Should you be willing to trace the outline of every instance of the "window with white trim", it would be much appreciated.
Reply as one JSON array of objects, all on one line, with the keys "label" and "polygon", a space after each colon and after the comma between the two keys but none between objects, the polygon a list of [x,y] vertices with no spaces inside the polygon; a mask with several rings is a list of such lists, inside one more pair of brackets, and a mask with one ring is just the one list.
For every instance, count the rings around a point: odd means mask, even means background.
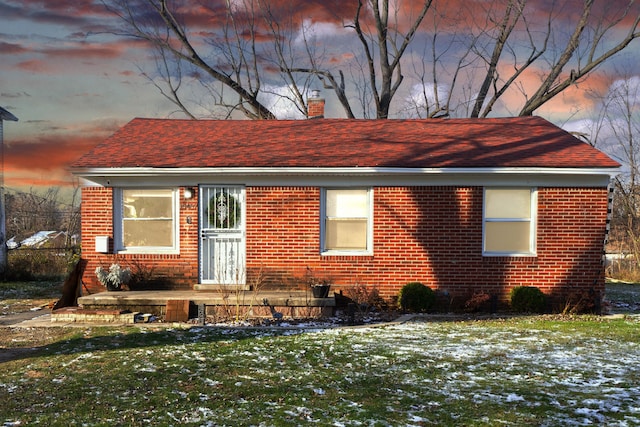
[{"label": "window with white trim", "polygon": [[483,226],[483,254],[491,256],[535,255],[536,250],[535,243],[536,239],[535,232],[536,192],[534,188],[485,188],[484,193]]},{"label": "window with white trim", "polygon": [[322,193],[322,209],[321,242],[322,252],[328,254],[368,254],[372,252],[372,190],[365,188],[345,188],[343,189],[324,189]]},{"label": "window with white trim", "polygon": [[114,236],[117,250],[124,251],[152,253],[157,252],[178,251],[178,210],[177,206],[178,194],[176,190],[168,188],[160,189],[145,189],[117,189],[115,194],[116,202],[114,211],[116,214]]}]

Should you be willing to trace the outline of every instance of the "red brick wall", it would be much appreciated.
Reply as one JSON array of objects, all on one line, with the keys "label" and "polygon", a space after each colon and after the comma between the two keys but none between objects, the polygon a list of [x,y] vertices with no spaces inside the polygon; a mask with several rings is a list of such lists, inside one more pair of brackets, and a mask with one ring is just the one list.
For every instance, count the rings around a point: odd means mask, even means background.
[{"label": "red brick wall", "polygon": [[[317,275],[331,277],[336,290],[361,285],[376,286],[385,298],[394,298],[401,286],[410,281],[419,281],[449,294],[455,302],[462,303],[475,289],[505,297],[514,285],[536,285],[549,294],[577,291],[603,291],[604,283],[601,261],[607,214],[607,188],[538,188],[537,257],[482,257],[482,187],[459,188],[443,187],[375,187],[374,192],[374,253],[370,256],[323,256],[319,254],[320,222],[320,189],[316,187],[246,187],[246,199],[248,284],[254,284],[263,279],[270,287],[302,287],[308,267]],[[118,256],[121,261],[153,264],[153,273],[168,280],[175,287],[191,287],[198,279],[198,221],[196,201],[181,205],[180,255]],[[112,236],[111,189],[85,188],[83,192],[83,256],[90,261],[84,281],[99,290],[93,272],[98,262],[106,264],[113,256],[94,253],[94,239],[96,235]],[[192,223],[186,224],[189,215]]]},{"label": "red brick wall", "polygon": [[[154,288],[190,289],[198,281],[198,210],[197,199],[186,200],[182,197],[183,191],[180,191],[180,249],[179,254],[113,254],[113,192],[112,188],[92,187],[84,187],[82,191],[81,217],[82,255],[88,262],[83,278],[83,282],[91,293],[103,291],[102,285],[98,282],[94,272],[97,266],[109,267],[111,263],[116,262],[128,267],[134,272],[142,273],[151,277]],[[95,236],[108,236],[110,240],[110,249],[108,254],[99,253],[95,251]]]}]

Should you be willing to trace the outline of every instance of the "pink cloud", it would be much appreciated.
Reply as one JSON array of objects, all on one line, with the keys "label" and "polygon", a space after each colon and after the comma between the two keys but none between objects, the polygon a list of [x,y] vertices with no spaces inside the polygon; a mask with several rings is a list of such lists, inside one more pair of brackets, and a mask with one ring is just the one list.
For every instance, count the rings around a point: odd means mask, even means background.
[{"label": "pink cloud", "polygon": [[4,154],[5,180],[8,186],[29,186],[70,185],[72,179],[67,169],[68,165],[116,130],[121,125],[112,120],[98,122],[91,125],[80,124],[63,128],[52,126],[45,129],[37,135],[33,135],[19,139],[5,140]]},{"label": "pink cloud", "polygon": [[5,144],[5,167],[9,170],[37,170],[50,171],[59,169],[63,169],[75,159],[98,143],[103,138],[87,137],[80,135],[60,135],[58,136],[48,136],[33,142],[17,141],[10,144]]},{"label": "pink cloud", "polygon": [[22,46],[23,45],[9,43],[5,42],[0,42],[0,55],[6,54],[9,55],[14,55],[28,52],[29,51]]},{"label": "pink cloud", "polygon": [[[29,50],[21,46],[21,53],[32,53],[31,59],[22,60],[11,66],[18,69],[41,74],[69,73],[69,64],[79,61],[86,65],[93,65],[106,60],[124,58],[134,50],[142,46],[141,42],[136,40],[121,39],[114,41],[89,43],[91,42],[66,43],[56,47],[42,46],[37,46]],[[9,49],[6,45],[0,44],[0,55],[4,53],[2,48]]]},{"label": "pink cloud", "polygon": [[50,64],[47,64],[45,61],[33,59],[35,60],[29,60],[20,62],[16,65],[20,69],[33,72],[44,73],[50,70]]}]

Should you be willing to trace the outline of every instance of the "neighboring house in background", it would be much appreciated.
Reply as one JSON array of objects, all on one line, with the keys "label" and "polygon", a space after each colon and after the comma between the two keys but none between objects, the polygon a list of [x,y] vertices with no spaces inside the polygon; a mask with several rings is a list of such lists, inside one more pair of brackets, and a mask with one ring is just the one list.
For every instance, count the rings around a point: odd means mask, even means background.
[{"label": "neighboring house in background", "polygon": [[417,280],[449,296],[458,305],[479,290],[506,299],[514,285],[535,285],[556,299],[575,292],[604,293],[603,257],[610,199],[609,183],[620,164],[552,124],[538,117],[483,119],[377,120],[322,119],[298,121],[211,121],[135,119],[72,164],[73,173],[82,178],[82,257],[89,261],[83,281],[92,292],[102,290],[93,273],[97,265],[107,265],[113,261],[143,265],[164,281],[164,288],[206,290],[224,285],[248,288],[259,279],[272,288],[300,288],[308,271],[331,280],[336,291],[358,286],[376,287],[385,299],[394,299],[402,285]]},{"label": "neighboring house in background", "polygon": [[[36,248],[48,247],[59,248],[64,248],[67,244],[68,234],[63,231],[39,231],[17,243],[14,236],[6,242],[8,249],[16,249],[21,247]],[[72,236],[71,239],[72,244],[77,244],[77,236]]]}]

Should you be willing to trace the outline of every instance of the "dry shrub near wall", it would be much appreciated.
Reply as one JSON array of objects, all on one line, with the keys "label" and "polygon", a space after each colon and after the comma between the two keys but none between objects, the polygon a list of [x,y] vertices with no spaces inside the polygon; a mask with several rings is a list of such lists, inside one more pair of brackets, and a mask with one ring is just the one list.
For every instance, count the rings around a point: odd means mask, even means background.
[{"label": "dry shrub near wall", "polygon": [[388,311],[390,308],[388,303],[382,297],[377,286],[368,286],[357,282],[356,284],[345,289],[345,296],[355,304],[357,310],[363,314],[367,314],[375,310],[382,311]]},{"label": "dry shrub near wall", "polygon": [[465,302],[464,307],[464,311],[472,313],[481,312],[491,312],[495,311],[495,302],[496,297],[492,297],[489,293],[482,291],[477,291],[472,294]]},{"label": "dry shrub near wall", "polygon": [[567,293],[561,301],[561,305],[558,310],[553,310],[564,314],[584,314],[588,313],[595,314],[600,314],[602,310],[602,297],[603,296],[591,289],[590,291],[575,291]]},{"label": "dry shrub near wall", "polygon": [[7,260],[7,268],[5,274],[5,280],[31,280],[64,278],[68,275],[72,267],[79,259],[78,251],[76,248],[66,249],[58,249],[46,248],[40,249],[21,248],[8,251]]}]

